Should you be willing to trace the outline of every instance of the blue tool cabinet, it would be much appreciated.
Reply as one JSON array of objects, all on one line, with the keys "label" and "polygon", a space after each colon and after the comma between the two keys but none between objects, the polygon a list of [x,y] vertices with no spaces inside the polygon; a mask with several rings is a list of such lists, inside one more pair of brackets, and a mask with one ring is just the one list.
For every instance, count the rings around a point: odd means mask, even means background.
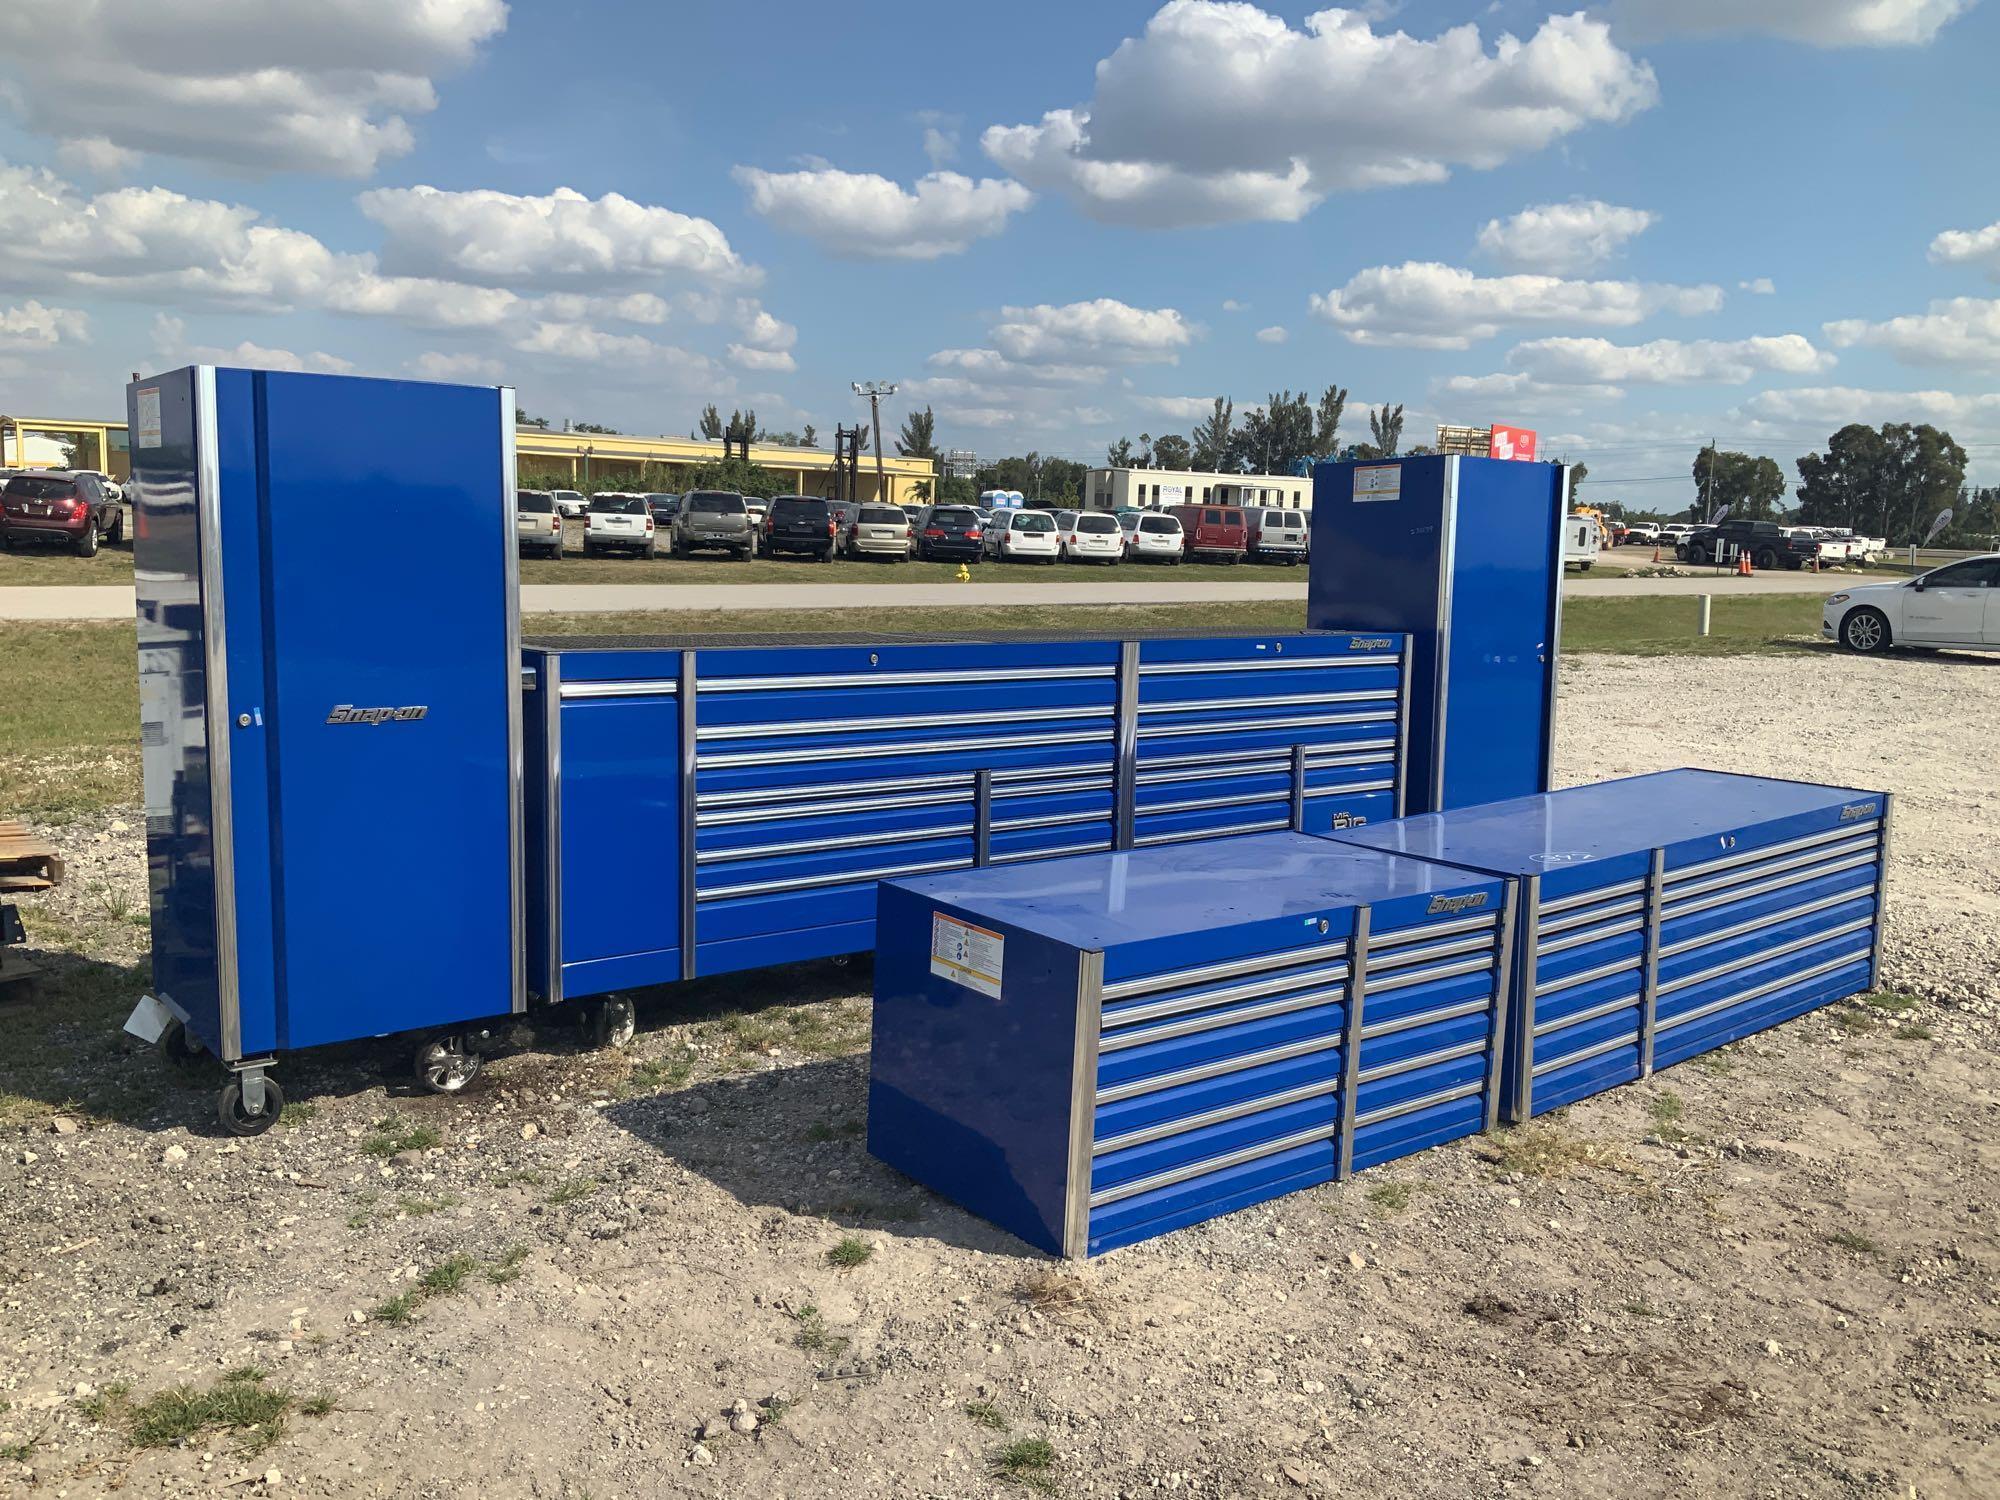
[{"label": "blue tool cabinet", "polygon": [[1315,469],[1307,623],[1311,628],[1404,633],[1410,638],[1411,704],[1408,807],[1425,813],[1548,790],[1553,744],[1562,575],[1560,525],[1568,504],[1568,470],[1558,465],[1453,456],[1322,464]]},{"label": "blue tool cabinet", "polygon": [[[521,944],[520,679],[513,496],[513,392],[503,389],[198,367],[135,382],[128,388],[142,742],[153,943],[153,1032],[174,1047],[206,1050],[236,1071],[221,1104],[224,1125],[248,1133],[268,1126],[282,1098],[264,1070],[278,1051],[507,1015],[526,1006]],[[425,441],[386,453],[355,433],[420,430]],[[449,536],[446,547],[410,546],[411,536]]]},{"label": "blue tool cabinet", "polygon": [[1040,1248],[1071,1258],[1097,1254],[1487,1128],[1498,1111],[1513,882],[1285,832],[886,881],[880,885],[868,1141],[875,1156]]},{"label": "blue tool cabinet", "polygon": [[1163,635],[1138,639],[820,637],[542,638],[527,647],[529,963],[533,993],[547,1001],[868,949],[873,941],[878,879],[1275,829],[1326,831],[1380,821],[1398,812],[1404,696],[1403,638],[1332,633],[1277,636]]},{"label": "blue tool cabinet", "polygon": [[1516,971],[1507,1058],[1507,1118],[1521,1121],[1749,1035],[1877,984],[1891,804],[1884,793],[1698,770],[1676,770],[1407,819],[1335,835],[1347,846],[1393,851],[1522,881],[1514,945]]}]

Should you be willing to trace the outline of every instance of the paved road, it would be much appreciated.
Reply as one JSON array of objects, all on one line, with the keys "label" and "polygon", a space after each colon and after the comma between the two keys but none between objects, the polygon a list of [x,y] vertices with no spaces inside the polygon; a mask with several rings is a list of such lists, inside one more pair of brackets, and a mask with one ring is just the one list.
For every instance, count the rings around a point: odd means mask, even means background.
[{"label": "paved road", "polygon": [[[741,585],[627,584],[525,585],[522,590],[524,612],[539,613],[817,609],[948,606],[1218,603],[1306,599],[1304,581],[1211,581],[1178,578],[1162,582],[870,584],[856,583]],[[1640,596],[1825,594],[1841,586],[1841,578],[1780,572],[1744,579],[1729,575],[1680,578],[1568,577],[1566,591],[1571,598]],[[0,620],[131,619],[134,609],[131,587],[40,585],[0,587]]]}]

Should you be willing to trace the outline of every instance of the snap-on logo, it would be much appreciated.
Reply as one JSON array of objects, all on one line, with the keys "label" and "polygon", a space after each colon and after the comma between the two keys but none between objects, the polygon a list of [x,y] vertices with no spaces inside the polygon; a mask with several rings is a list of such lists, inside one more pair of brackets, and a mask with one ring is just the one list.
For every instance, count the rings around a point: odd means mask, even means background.
[{"label": "snap-on logo", "polygon": [[1352,651],[1388,649],[1393,643],[1389,638],[1369,637],[1351,637],[1348,648]]},{"label": "snap-on logo", "polygon": [[1873,800],[1865,803],[1852,804],[1842,807],[1840,821],[1854,820],[1875,815],[1879,806]]},{"label": "snap-on logo", "polygon": [[1333,817],[1330,824],[1332,830],[1341,830],[1360,827],[1366,825],[1369,821],[1367,817],[1346,812],[1340,812]]},{"label": "snap-on logo", "polygon": [[1437,895],[1432,898],[1427,909],[1428,914],[1451,914],[1482,907],[1488,902],[1488,892],[1478,892],[1454,896]]},{"label": "snap-on logo", "polygon": [[376,724],[420,720],[426,717],[428,710],[427,705],[416,705],[397,707],[375,707],[357,708],[345,703],[334,707],[326,718],[326,724]]}]

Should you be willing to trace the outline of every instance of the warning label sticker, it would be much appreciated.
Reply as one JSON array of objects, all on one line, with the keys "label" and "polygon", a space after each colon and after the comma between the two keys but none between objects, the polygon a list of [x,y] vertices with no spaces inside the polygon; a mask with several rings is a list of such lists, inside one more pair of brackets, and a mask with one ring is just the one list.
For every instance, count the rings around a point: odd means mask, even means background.
[{"label": "warning label sticker", "polygon": [[931,951],[931,972],[989,997],[999,998],[1001,991],[1005,939],[1001,934],[934,912]]},{"label": "warning label sticker", "polygon": [[1371,502],[1392,501],[1400,498],[1400,464],[1356,468],[1354,472],[1353,497],[1354,502]]},{"label": "warning label sticker", "polygon": [[157,448],[162,446],[162,418],[160,390],[156,387],[143,387],[136,392],[137,430],[133,435],[134,442],[140,448]]}]

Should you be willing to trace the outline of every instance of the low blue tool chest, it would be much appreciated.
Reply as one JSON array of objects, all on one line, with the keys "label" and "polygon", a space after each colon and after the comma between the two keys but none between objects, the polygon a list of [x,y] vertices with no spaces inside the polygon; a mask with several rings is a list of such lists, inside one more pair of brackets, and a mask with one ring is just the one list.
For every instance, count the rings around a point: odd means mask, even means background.
[{"label": "low blue tool chest", "polygon": [[877,1158],[1044,1250],[1074,1258],[1097,1254],[1488,1128],[1498,1109],[1513,881],[1283,832],[886,881],[879,886],[868,1144]]},{"label": "low blue tool chest", "polygon": [[1516,1122],[1632,1080],[1877,985],[1890,803],[1885,793],[1686,768],[1420,816],[1333,835],[1346,845],[1396,852],[1522,882],[1514,938],[1515,972],[1507,1056],[1506,1117]]}]

